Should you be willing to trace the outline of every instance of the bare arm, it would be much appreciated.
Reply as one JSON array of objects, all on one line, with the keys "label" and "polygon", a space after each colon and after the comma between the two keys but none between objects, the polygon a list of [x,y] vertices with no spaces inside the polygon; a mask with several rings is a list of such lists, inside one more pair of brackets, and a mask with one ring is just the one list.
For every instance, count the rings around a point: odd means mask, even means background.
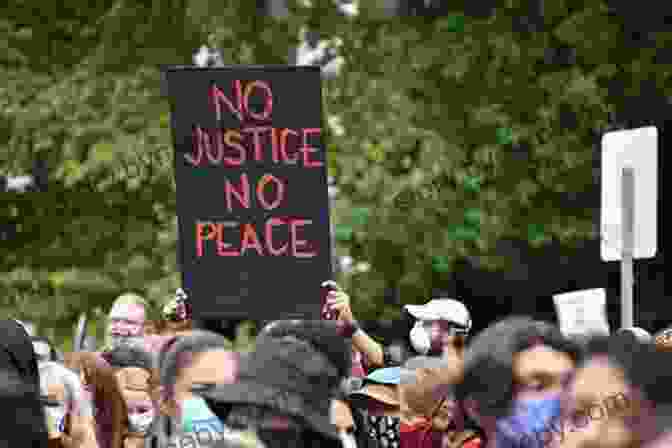
[{"label": "bare arm", "polygon": [[365,331],[358,327],[351,308],[350,302],[350,298],[336,283],[330,282],[337,290],[329,292],[328,302],[333,310],[338,312],[338,318],[341,322],[350,327],[355,326],[356,330],[352,335],[352,340],[353,348],[361,353],[366,359],[368,366],[384,367],[384,356],[383,347],[366,333]]}]

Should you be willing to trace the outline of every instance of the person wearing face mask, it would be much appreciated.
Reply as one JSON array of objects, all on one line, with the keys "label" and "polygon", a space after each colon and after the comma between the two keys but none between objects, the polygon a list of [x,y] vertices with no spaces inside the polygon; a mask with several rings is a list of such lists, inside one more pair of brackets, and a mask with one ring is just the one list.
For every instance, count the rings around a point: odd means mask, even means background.
[{"label": "person wearing face mask", "polygon": [[600,337],[595,337],[588,341],[583,359],[568,388],[565,404],[566,421],[563,429],[571,444],[564,444],[569,448],[646,448],[669,446],[672,441],[672,394],[668,384],[672,377],[672,353],[657,351],[654,345],[646,342]]},{"label": "person wearing face mask", "polygon": [[158,445],[158,440],[154,433],[155,425],[158,415],[158,404],[152,398],[152,386],[159,381],[154,372],[152,356],[140,347],[134,346],[120,346],[109,352],[107,359],[114,372],[126,405],[127,415],[127,427],[124,436],[124,447],[144,447],[151,448]]},{"label": "person wearing face mask", "polygon": [[457,387],[457,399],[462,400],[467,414],[476,421],[485,433],[488,447],[507,448],[538,448],[559,446],[560,437],[552,432],[561,416],[561,393],[568,382],[580,353],[576,344],[564,338],[559,329],[550,324],[523,317],[511,317],[488,327],[474,338],[464,355],[464,379]]},{"label": "person wearing face mask", "polygon": [[440,356],[444,352],[444,348],[449,346],[461,354],[468,334],[471,329],[472,323],[469,311],[462,303],[452,299],[444,298],[432,300],[423,305],[406,305],[405,310],[416,319],[415,323],[409,334],[411,345],[418,355]]},{"label": "person wearing face mask", "polygon": [[478,431],[471,425],[465,425],[466,420],[458,401],[454,397],[453,388],[461,373],[461,359],[454,357],[416,357],[409,360],[402,370],[400,388],[401,415],[400,432],[401,448],[477,448],[482,446],[482,439]]},{"label": "person wearing face mask", "polygon": [[164,350],[159,356],[160,382],[160,410],[166,417],[159,425],[160,446],[179,448],[190,446],[197,447],[210,447],[222,438],[226,428],[200,395],[194,391],[210,387],[216,384],[229,384],[235,381],[238,362],[238,354],[229,350],[230,345],[226,339],[219,335],[208,331],[195,330],[188,335],[175,337],[164,346]]}]

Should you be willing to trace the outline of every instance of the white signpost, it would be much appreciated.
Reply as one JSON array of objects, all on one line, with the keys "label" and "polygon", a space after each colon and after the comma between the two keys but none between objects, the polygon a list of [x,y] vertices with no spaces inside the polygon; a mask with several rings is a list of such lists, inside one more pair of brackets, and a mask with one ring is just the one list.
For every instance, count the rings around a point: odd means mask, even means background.
[{"label": "white signpost", "polygon": [[633,291],[633,259],[650,258],[655,256],[657,248],[657,183],[658,133],[656,127],[645,127],[635,129],[609,132],[602,137],[601,194],[601,256],[604,261],[621,261],[621,327],[625,328],[634,326]]}]

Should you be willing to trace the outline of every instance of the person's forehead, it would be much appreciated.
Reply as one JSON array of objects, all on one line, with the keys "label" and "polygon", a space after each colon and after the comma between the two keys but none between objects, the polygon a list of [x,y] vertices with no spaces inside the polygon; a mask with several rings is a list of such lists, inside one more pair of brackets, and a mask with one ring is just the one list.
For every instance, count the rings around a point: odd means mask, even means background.
[{"label": "person's forehead", "polygon": [[566,374],[573,369],[574,364],[570,356],[566,353],[555,350],[549,346],[538,345],[517,353],[514,357],[514,374],[519,377],[528,377],[538,375],[562,375]]},{"label": "person's forehead", "polygon": [[124,389],[128,388],[135,389],[141,388],[146,389],[149,385],[150,373],[144,369],[135,367],[126,367],[118,370],[115,374],[120,387]]},{"label": "person's forehead", "polygon": [[598,399],[617,394],[622,393],[626,390],[626,384],[621,370],[617,367],[605,360],[590,360],[583,366],[577,370],[570,387],[571,394],[576,398]]},{"label": "person's forehead", "polygon": [[152,405],[151,397],[148,393],[144,391],[140,391],[130,390],[127,389],[122,391],[122,395],[128,407],[144,407]]},{"label": "person's forehead", "polygon": [[143,306],[138,304],[130,303],[116,303],[110,311],[110,317],[116,317],[139,316],[144,316],[145,310]]}]

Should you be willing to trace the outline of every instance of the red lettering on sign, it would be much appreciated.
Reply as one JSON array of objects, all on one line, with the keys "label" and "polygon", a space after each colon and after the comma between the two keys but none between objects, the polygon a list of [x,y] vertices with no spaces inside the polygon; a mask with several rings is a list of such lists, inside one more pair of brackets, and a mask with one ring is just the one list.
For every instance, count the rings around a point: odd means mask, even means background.
[{"label": "red lettering on sign", "polygon": [[240,80],[235,80],[233,83],[234,90],[237,100],[237,108],[233,103],[216,84],[213,83],[210,88],[209,97],[211,104],[215,110],[217,121],[221,121],[224,113],[222,112],[223,106],[227,108],[229,112],[237,117],[239,121],[244,122],[243,112],[243,103],[242,86]]},{"label": "red lettering on sign", "polygon": [[263,151],[261,139],[261,133],[272,129],[269,127],[250,127],[252,128],[247,128],[242,131],[249,132],[253,135],[253,139],[255,156],[255,161],[259,162],[263,161]]},{"label": "red lettering on sign", "polygon": [[241,255],[244,255],[245,251],[249,248],[255,249],[260,257],[264,255],[261,244],[259,240],[258,236],[252,224],[244,224],[244,229],[242,237],[241,250]]},{"label": "red lettering on sign", "polygon": [[310,224],[312,224],[312,220],[294,219],[290,222],[290,226],[292,253],[293,256],[299,258],[309,258],[317,256],[315,252],[298,252],[302,247],[309,246],[308,242],[304,240],[299,240],[297,234],[297,227],[301,227]]},{"label": "red lettering on sign", "polygon": [[282,129],[280,132],[280,152],[284,162],[291,164],[296,164],[298,160],[298,155],[296,153],[294,158],[290,158],[287,152],[288,139],[289,135],[293,135],[299,138],[299,133],[293,130],[289,129]]},{"label": "red lettering on sign", "polygon": [[223,241],[223,227],[234,228],[238,227],[238,223],[234,221],[227,221],[219,224],[220,230],[218,234],[217,245],[217,252],[218,256],[238,256],[241,254],[236,250],[225,250],[232,247],[232,245]]},{"label": "red lettering on sign", "polygon": [[[282,202],[284,198],[284,194],[285,188],[283,182],[277,178],[269,174],[265,174],[260,180],[257,185],[257,197],[263,208],[267,210],[271,210],[277,208]],[[264,196],[264,187],[270,182],[274,182],[276,186],[276,195],[275,200],[271,203],[267,202]]]},{"label": "red lettering on sign", "polygon": [[[241,80],[235,80],[233,83],[233,91],[236,99],[235,104],[214,82],[211,86],[208,94],[211,106],[215,112],[217,121],[221,121],[223,117],[223,111],[227,110],[241,122],[245,122],[245,114],[253,120],[260,121],[266,121],[270,119],[273,108],[273,95],[272,90],[269,84],[260,80],[249,82],[243,90]],[[264,96],[264,103],[262,112],[254,111],[250,109],[250,99],[255,92],[260,90]]]},{"label": "red lettering on sign", "polygon": [[247,174],[243,173],[240,177],[240,186],[239,190],[236,190],[229,180],[225,180],[225,195],[227,208],[231,213],[233,210],[233,204],[232,197],[235,196],[241,206],[247,209],[250,209],[250,189]]},{"label": "red lettering on sign", "polygon": [[227,164],[231,166],[239,166],[243,164],[246,160],[246,151],[242,144],[242,136],[240,132],[236,130],[227,130],[224,135],[224,142],[228,147],[233,149],[238,152],[238,158],[225,157],[224,159]]},{"label": "red lettering on sign", "polygon": [[279,249],[274,248],[272,235],[273,231],[272,228],[275,226],[281,226],[286,224],[282,219],[278,218],[270,218],[266,223],[265,227],[265,231],[266,243],[269,253],[274,256],[278,256],[286,254],[288,249],[288,245],[287,243]]},{"label": "red lettering on sign", "polygon": [[303,165],[308,168],[319,167],[323,166],[323,163],[320,161],[313,161],[309,160],[310,153],[314,153],[319,151],[318,149],[313,147],[309,146],[308,140],[308,136],[312,134],[321,134],[321,128],[304,128],[302,134],[303,140],[303,144],[300,149],[303,154]]},{"label": "red lettering on sign", "polygon": [[272,158],[274,162],[275,163],[279,163],[279,144],[278,140],[279,138],[278,133],[278,129],[276,128],[271,128],[271,134],[272,154]]},{"label": "red lettering on sign", "polygon": [[[215,234],[216,226],[212,223],[204,223],[198,222],[196,225],[196,241],[197,257],[203,257],[203,240],[210,240],[214,238]],[[203,231],[206,226],[210,229],[215,229],[210,231],[210,233],[206,236],[203,235]]]},{"label": "red lettering on sign", "polygon": [[192,132],[192,146],[193,154],[184,153],[184,159],[188,162],[193,166],[199,166],[202,160],[203,156],[203,147],[206,143],[209,144],[209,141],[203,142],[206,137],[200,128],[201,127],[195,126]]},{"label": "red lettering on sign", "polygon": [[[272,113],[273,103],[273,94],[269,85],[263,81],[257,80],[246,85],[244,92],[243,102],[245,110],[250,117],[258,121],[264,121],[270,119]],[[250,96],[255,88],[258,89],[264,90],[265,94],[264,110],[260,115],[250,110],[249,105]]]},{"label": "red lettering on sign", "polygon": [[[205,241],[213,241],[217,256],[241,256],[250,250],[254,250],[258,256],[291,256],[297,258],[314,258],[317,254],[314,250],[310,250],[313,246],[307,241],[300,238],[299,231],[306,226],[312,224],[312,220],[272,217],[267,219],[261,228],[262,233],[259,232],[253,223],[240,223],[233,221],[226,221],[217,223],[207,222],[200,222],[196,224],[196,235],[197,257],[203,257],[206,252]],[[235,234],[241,245],[237,247],[231,238]],[[237,232],[223,231],[227,229],[234,229],[240,226],[242,230]],[[225,237],[230,241],[225,243]],[[283,239],[280,235],[287,235]]]}]

